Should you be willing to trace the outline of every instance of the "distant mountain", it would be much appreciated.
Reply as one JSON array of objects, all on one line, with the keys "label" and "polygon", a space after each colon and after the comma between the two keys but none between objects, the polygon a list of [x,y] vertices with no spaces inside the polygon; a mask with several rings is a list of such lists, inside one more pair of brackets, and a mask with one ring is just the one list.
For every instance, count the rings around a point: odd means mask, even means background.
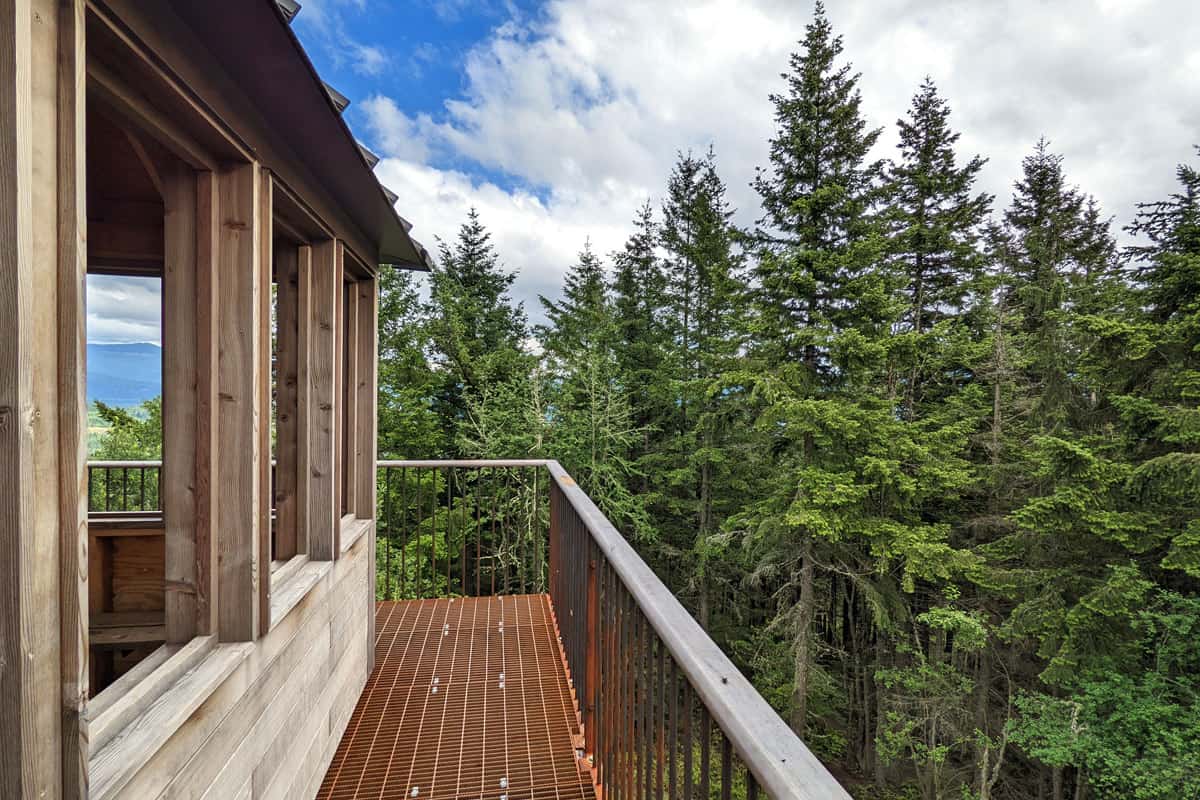
[{"label": "distant mountain", "polygon": [[162,394],[162,350],[160,346],[150,343],[99,344],[89,342],[87,346],[87,397],[89,404],[97,400],[109,405],[121,407],[135,406]]}]

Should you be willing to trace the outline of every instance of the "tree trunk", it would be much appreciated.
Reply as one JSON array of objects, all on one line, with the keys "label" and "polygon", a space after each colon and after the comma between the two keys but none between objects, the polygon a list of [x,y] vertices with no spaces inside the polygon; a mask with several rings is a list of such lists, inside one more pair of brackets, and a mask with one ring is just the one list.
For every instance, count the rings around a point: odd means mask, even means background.
[{"label": "tree trunk", "polygon": [[975,704],[974,723],[977,733],[977,738],[975,748],[976,762],[979,766],[976,790],[981,800],[990,800],[990,743],[987,716],[987,704],[991,679],[991,664],[985,651],[979,653],[975,674]]},{"label": "tree trunk", "polygon": [[1064,769],[1060,766],[1056,766],[1052,768],[1051,778],[1052,788],[1052,800],[1064,800]]},{"label": "tree trunk", "polygon": [[805,735],[807,711],[807,699],[811,652],[811,630],[814,614],[814,579],[813,546],[811,535],[806,533],[802,542],[802,563],[800,575],[800,595],[795,634],[794,687],[792,702],[791,728],[801,739]]}]

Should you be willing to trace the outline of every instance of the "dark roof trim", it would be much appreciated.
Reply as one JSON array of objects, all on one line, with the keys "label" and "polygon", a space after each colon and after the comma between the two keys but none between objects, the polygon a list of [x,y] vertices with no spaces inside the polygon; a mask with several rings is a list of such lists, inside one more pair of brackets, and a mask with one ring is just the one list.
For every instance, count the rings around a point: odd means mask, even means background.
[{"label": "dark roof trim", "polygon": [[322,84],[334,107],[339,114],[343,113],[350,104],[350,100],[344,95],[334,88],[328,83],[322,80]]},{"label": "dark roof trim", "polygon": [[[388,263],[406,268],[426,271],[431,268],[432,262],[426,249],[418,245],[407,233],[411,227],[400,216],[394,207],[397,195],[381,185],[374,179],[373,164],[359,146],[348,126],[335,106],[336,116],[348,142],[354,145],[360,159],[388,204],[384,214],[391,219],[383,227],[380,245],[380,259],[382,263]],[[332,89],[320,77],[298,38],[288,23],[289,19],[273,0],[268,0],[282,23],[290,40],[314,80],[320,83],[328,91]],[[349,100],[332,90],[338,97],[342,97],[348,106]]]},{"label": "dark roof trim", "polygon": [[295,0],[275,0],[278,6],[285,19],[288,23],[292,22],[301,9],[301,5]]},{"label": "dark roof trim", "polygon": [[380,158],[359,141],[358,146],[361,153],[362,153],[368,164],[372,169],[379,163]]}]

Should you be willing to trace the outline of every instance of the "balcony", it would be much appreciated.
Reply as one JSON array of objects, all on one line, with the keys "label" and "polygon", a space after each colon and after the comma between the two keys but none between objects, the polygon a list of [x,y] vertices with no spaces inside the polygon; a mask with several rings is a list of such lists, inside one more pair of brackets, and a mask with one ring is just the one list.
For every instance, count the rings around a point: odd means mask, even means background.
[{"label": "balcony", "polygon": [[[379,461],[375,567],[376,597],[374,666],[316,795],[331,800],[366,798],[540,800],[544,798],[846,798],[850,797],[757,692],[556,461]],[[156,462],[93,464],[89,472],[94,519],[106,525],[153,531]]]}]

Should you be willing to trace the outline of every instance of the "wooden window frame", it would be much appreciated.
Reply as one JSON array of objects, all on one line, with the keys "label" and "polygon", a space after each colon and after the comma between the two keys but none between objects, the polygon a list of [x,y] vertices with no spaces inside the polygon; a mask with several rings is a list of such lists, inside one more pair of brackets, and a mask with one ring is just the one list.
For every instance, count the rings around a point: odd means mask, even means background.
[{"label": "wooden window frame", "polygon": [[[87,93],[180,161],[163,174],[164,234],[164,346],[173,352],[164,365],[163,513],[166,530],[165,592],[167,644],[83,706],[91,741],[83,743],[82,781],[101,796],[148,759],[175,730],[167,725],[137,727],[136,734],[124,735],[126,726],[154,708],[186,720],[181,709],[198,708],[208,693],[250,653],[251,642],[266,633],[271,622],[270,563],[264,557],[262,530],[269,529],[270,503],[262,489],[269,485],[270,387],[263,366],[270,357],[270,318],[272,179],[203,108],[195,106],[191,96],[99,8],[87,8]],[[213,679],[201,687],[186,680],[200,667]],[[157,104],[191,109],[191,114],[166,114]],[[128,83],[130,72],[144,77],[136,90]],[[93,32],[97,37],[99,55],[92,54]],[[86,518],[86,495],[79,500]]]},{"label": "wooden window frame", "polygon": [[347,551],[362,534],[371,529],[376,515],[376,480],[377,352],[378,282],[375,274],[346,251],[343,258],[343,277],[338,305],[339,312],[338,383],[341,403],[338,414],[339,435],[337,463],[339,467],[338,483],[342,513],[339,520],[339,552]]}]

